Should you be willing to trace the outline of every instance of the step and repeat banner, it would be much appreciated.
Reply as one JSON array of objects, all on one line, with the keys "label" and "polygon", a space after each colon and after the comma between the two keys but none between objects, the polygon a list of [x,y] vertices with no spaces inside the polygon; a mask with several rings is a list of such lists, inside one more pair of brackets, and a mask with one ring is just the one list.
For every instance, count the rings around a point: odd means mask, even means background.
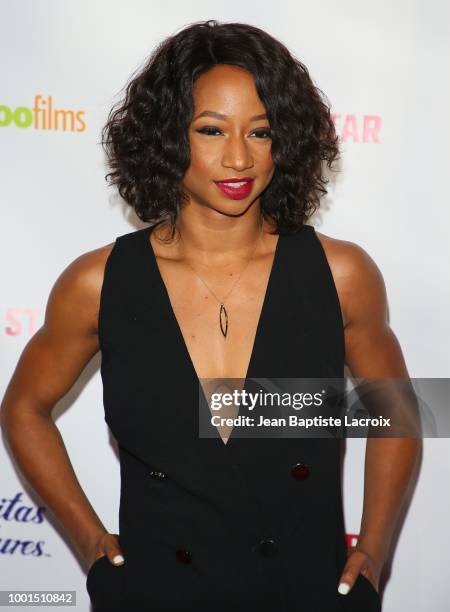
[{"label": "step and repeat banner", "polygon": [[[450,127],[449,4],[441,1],[379,1],[335,3],[330,0],[266,3],[206,0],[151,2],[25,0],[20,3],[2,3],[0,25],[2,61],[0,88],[1,209],[0,390],[2,395],[25,345],[43,323],[47,299],[54,282],[68,264],[83,253],[113,242],[116,237],[144,226],[105,181],[106,167],[99,136],[110,108],[120,98],[125,84],[161,40],[196,20],[252,23],[281,40],[308,68],[313,79],[329,100],[341,145],[340,173],[333,178],[322,207],[310,221],[320,233],[359,244],[369,253],[384,275],[389,301],[390,324],[400,341],[411,377],[446,379],[449,375],[449,210],[447,190]],[[384,612],[446,612],[449,608],[448,569],[450,565],[447,528],[450,499],[449,439],[427,437],[424,442],[419,468],[393,542],[392,554],[384,570],[381,586]],[[3,438],[0,444],[0,590],[76,590],[78,611],[91,609],[85,587],[86,569],[54,515],[21,474]],[[98,353],[66,396],[55,407],[54,416],[78,478],[94,508],[109,531],[117,533],[120,481],[117,445],[104,420]],[[362,510],[365,438],[346,440],[343,481],[345,520],[349,545],[357,542]]]}]

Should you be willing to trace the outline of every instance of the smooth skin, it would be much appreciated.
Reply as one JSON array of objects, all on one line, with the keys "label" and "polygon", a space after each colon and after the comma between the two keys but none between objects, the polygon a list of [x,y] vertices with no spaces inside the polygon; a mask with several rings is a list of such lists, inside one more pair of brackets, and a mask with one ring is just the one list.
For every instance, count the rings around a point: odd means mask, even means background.
[{"label": "smooth skin", "polygon": [[[151,243],[179,325],[199,378],[245,378],[278,235],[268,233],[271,228],[267,222],[260,238],[260,194],[271,181],[275,169],[271,155],[270,125],[266,118],[251,119],[266,112],[257,94],[252,75],[238,67],[220,64],[196,80],[194,91],[195,112],[189,130],[192,162],[182,182],[190,201],[180,210],[177,222],[182,238],[167,244],[157,239],[168,235],[163,225],[152,231]],[[114,243],[80,255],[60,275],[49,294],[44,323],[24,348],[1,403],[1,425],[16,461],[26,478],[53,512],[88,565],[105,554],[111,562],[121,552],[117,534],[108,533],[81,488],[51,413],[56,403],[70,390],[89,361],[99,351],[98,330],[99,299],[107,257]],[[355,378],[409,378],[400,345],[388,322],[387,298],[383,277],[371,257],[358,244],[335,239],[318,232],[337,288],[344,323],[346,364]],[[341,580],[351,587],[361,571],[378,590],[380,572],[387,557],[393,532],[419,452],[419,438],[367,438],[363,516],[357,548],[350,549]],[[217,324],[218,303],[186,262],[202,277],[218,297],[225,296],[249,259],[256,243],[256,250],[244,274],[225,303],[230,315],[230,330],[225,342]],[[246,176],[254,177],[254,187],[249,197],[239,201],[228,199],[213,181]],[[206,110],[223,116],[202,115]]]}]

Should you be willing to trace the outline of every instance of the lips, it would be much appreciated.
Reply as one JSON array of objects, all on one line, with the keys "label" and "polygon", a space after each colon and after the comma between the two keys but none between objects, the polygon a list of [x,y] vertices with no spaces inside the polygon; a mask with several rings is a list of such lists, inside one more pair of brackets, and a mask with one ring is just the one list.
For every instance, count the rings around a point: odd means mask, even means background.
[{"label": "lips", "polygon": [[237,200],[243,199],[249,196],[251,192],[253,185],[254,179],[247,177],[241,178],[232,178],[221,181],[215,181],[215,183],[222,193],[228,197],[232,199]]}]

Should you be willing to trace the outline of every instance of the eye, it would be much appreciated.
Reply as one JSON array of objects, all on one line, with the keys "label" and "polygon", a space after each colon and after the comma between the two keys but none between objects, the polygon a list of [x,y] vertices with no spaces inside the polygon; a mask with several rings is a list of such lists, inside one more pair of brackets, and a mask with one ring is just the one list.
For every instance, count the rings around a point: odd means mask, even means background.
[{"label": "eye", "polygon": [[[199,133],[207,135],[215,135],[215,133],[221,133],[219,129],[214,127],[207,126],[196,130]],[[256,130],[252,133],[259,138],[266,139],[271,138],[271,129],[260,129]]]},{"label": "eye", "polygon": [[271,130],[269,129],[262,129],[254,132],[254,134],[261,138],[261,137],[265,139],[271,138]]},{"label": "eye", "polygon": [[206,127],[195,130],[199,133],[205,134],[208,135],[215,135],[212,133],[216,132],[220,132],[221,131],[217,128],[213,127]]}]

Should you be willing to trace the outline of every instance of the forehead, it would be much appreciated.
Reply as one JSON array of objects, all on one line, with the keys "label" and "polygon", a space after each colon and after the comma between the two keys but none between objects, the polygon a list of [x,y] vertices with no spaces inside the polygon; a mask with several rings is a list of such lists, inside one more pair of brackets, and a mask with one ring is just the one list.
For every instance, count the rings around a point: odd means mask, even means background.
[{"label": "forehead", "polygon": [[264,111],[264,107],[257,93],[253,75],[241,67],[225,64],[215,66],[198,78],[194,84],[194,99],[196,111],[209,110],[217,111],[226,114],[236,114],[242,109],[248,109]]}]

